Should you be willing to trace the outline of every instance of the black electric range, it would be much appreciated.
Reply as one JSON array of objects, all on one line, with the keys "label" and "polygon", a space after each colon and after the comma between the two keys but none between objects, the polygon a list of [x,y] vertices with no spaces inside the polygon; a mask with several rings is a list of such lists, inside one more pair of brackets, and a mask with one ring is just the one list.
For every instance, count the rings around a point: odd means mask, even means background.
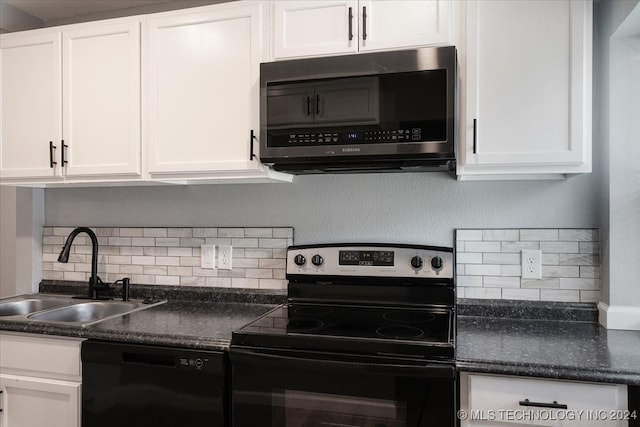
[{"label": "black electric range", "polygon": [[288,302],[233,333],[231,345],[233,425],[237,427],[256,425],[283,427],[340,425],[366,427],[455,426],[455,317],[454,256],[452,248],[412,245],[356,244],[327,244],[289,247],[287,253]]}]

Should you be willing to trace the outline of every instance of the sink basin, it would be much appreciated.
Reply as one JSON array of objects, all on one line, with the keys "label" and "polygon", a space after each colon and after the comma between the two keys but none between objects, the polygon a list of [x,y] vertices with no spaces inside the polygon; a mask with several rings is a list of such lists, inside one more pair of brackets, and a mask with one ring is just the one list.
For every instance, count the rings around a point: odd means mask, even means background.
[{"label": "sink basin", "polygon": [[0,320],[6,321],[55,323],[79,326],[86,326],[106,320],[149,308],[165,303],[167,300],[145,303],[141,300],[120,301],[116,300],[90,300],[74,298],[69,296],[50,294],[30,294],[0,299]]},{"label": "sink basin", "polygon": [[99,322],[107,319],[120,316],[142,310],[166,302],[162,301],[154,304],[144,304],[140,302],[95,301],[90,301],[48,310],[29,315],[27,318],[34,321],[51,322],[71,324],[76,324],[84,326]]},{"label": "sink basin", "polygon": [[44,298],[30,298],[4,302],[0,302],[0,316],[9,316],[24,315],[48,309],[64,306],[70,304],[66,299]]}]

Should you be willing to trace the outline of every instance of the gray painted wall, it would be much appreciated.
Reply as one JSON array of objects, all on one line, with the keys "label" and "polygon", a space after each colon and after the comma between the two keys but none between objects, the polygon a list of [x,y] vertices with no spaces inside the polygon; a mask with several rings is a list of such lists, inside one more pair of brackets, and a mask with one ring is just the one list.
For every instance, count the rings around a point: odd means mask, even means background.
[{"label": "gray painted wall", "polygon": [[[637,77],[640,72],[640,24],[635,24],[635,31],[628,28],[627,41],[614,42],[619,50],[612,55],[611,37],[620,27],[634,9],[640,7],[638,0],[622,1],[603,1],[595,3],[596,9],[594,52],[594,139],[599,143],[594,148],[594,158],[599,157],[602,170],[602,178],[599,183],[602,236],[602,300],[608,304],[617,305],[640,306],[640,290],[637,285],[637,278],[640,274],[640,266],[636,261],[640,253],[639,237],[640,199],[640,151],[637,142],[640,131],[637,120],[625,118],[627,114],[637,114],[640,109],[638,98],[640,94]],[[635,33],[635,40],[629,39]]]},{"label": "gray painted wall", "polygon": [[296,177],[293,184],[216,185],[148,188],[46,189],[46,225],[58,226],[294,226],[295,242],[301,244],[329,241],[381,241],[434,244],[452,246],[454,228],[523,227],[599,227],[597,187],[597,174],[584,175],[561,181],[459,182],[443,173],[421,174],[330,175]]}]

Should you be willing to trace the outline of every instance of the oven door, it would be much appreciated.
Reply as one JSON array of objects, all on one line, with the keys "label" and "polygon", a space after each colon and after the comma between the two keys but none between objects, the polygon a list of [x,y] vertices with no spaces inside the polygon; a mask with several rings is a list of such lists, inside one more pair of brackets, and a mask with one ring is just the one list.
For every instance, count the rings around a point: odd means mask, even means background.
[{"label": "oven door", "polygon": [[455,369],[453,364],[428,363],[423,361],[400,361],[389,358],[366,357],[340,354],[300,352],[287,350],[269,350],[232,347],[230,354],[232,365],[232,418],[234,427],[262,426],[267,427],[428,427],[455,427]]}]

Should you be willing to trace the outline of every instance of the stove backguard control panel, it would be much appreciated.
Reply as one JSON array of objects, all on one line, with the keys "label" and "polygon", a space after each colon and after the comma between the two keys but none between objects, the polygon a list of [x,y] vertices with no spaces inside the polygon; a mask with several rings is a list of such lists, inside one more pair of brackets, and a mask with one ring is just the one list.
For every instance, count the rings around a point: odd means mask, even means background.
[{"label": "stove backguard control panel", "polygon": [[452,279],[454,272],[454,263],[453,250],[446,248],[408,246],[368,246],[364,245],[342,246],[319,246],[310,246],[290,247],[287,252],[287,274],[297,275],[348,276],[397,277],[420,278],[433,278]]}]

